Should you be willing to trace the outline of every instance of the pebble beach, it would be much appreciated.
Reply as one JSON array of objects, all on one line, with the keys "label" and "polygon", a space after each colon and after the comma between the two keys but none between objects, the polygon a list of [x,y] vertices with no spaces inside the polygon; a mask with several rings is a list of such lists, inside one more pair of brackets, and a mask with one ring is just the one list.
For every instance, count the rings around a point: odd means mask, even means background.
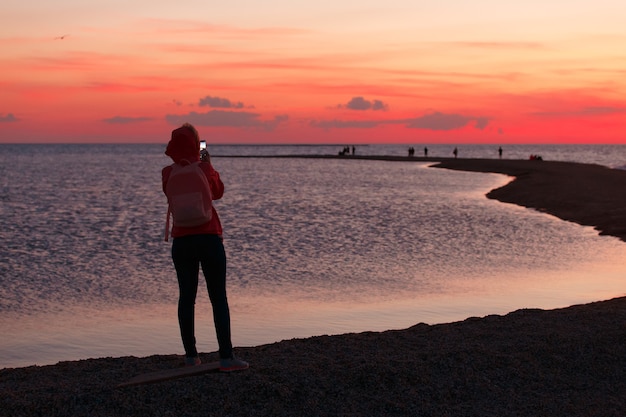
[{"label": "pebble beach", "polygon": [[[236,348],[236,354],[252,364],[248,371],[226,374],[216,372],[152,384],[118,387],[136,375],[183,366],[183,356],[173,355],[142,357],[100,358],[21,368],[0,369],[0,416],[438,416],[625,416],[626,408],[626,291],[612,299],[552,310],[522,309],[507,314],[468,318],[463,321],[437,325],[417,324],[407,329],[287,340],[262,346]],[[448,158],[430,161],[438,168],[506,174],[514,179],[508,184],[488,193],[487,197],[549,213],[564,220],[595,227],[599,233],[626,240],[626,171],[594,165],[563,162]],[[200,354],[203,363],[218,359],[214,351]]]}]

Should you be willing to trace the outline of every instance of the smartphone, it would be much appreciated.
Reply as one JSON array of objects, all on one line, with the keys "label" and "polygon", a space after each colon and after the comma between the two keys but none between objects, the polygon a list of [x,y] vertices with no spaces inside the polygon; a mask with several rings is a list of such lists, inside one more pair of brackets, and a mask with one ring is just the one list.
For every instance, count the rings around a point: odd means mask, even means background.
[{"label": "smartphone", "polygon": [[206,150],[206,141],[202,140],[200,142],[200,151],[205,150]]}]

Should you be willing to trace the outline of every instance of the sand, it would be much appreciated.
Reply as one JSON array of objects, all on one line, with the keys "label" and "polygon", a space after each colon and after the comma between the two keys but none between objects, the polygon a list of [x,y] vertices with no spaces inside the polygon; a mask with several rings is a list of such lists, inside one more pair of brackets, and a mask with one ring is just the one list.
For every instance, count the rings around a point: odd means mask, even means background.
[{"label": "sand", "polygon": [[[437,325],[418,324],[406,330],[326,336],[289,340],[267,345],[235,349],[237,354],[251,363],[250,370],[231,374],[214,373],[150,385],[118,388],[118,384],[138,374],[182,365],[182,357],[177,355],[94,359],[22,368],[0,370],[0,416],[408,416],[626,416],[626,296],[617,294],[615,299],[553,310],[524,309],[502,316],[496,315]],[[461,170],[504,173],[518,178],[505,186],[489,193],[488,197],[547,212],[566,220],[596,227],[602,233],[625,239],[626,233],[626,172],[590,165],[539,161],[479,160],[442,160],[438,167]],[[216,359],[215,353],[202,353],[201,358],[206,362]]]}]

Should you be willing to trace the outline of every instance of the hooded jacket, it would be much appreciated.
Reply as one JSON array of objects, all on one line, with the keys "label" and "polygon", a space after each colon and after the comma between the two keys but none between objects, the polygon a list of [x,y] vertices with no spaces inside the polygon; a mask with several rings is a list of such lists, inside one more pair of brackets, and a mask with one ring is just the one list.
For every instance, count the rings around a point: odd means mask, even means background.
[{"label": "hooded jacket", "polygon": [[[183,165],[187,165],[194,162],[200,161],[199,142],[196,136],[192,130],[183,126],[172,131],[171,139],[168,144],[166,149],[165,154],[171,158],[175,164]],[[212,217],[210,221],[205,224],[193,227],[173,227],[170,235],[174,238],[190,235],[203,234],[213,234],[222,236],[222,228],[220,220],[215,207],[212,207]],[[207,177],[211,191],[213,200],[218,200],[222,198],[224,190],[224,186],[217,171],[213,167],[210,162],[201,162],[200,167]],[[169,165],[162,169],[162,189],[165,194],[167,182],[172,171],[173,165]]]}]

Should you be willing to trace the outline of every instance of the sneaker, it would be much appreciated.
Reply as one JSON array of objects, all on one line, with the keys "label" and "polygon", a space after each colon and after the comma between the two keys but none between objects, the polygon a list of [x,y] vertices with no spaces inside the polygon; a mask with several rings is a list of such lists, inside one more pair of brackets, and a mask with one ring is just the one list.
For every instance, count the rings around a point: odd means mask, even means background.
[{"label": "sneaker", "polygon": [[185,366],[187,367],[200,365],[201,363],[201,361],[199,357],[197,356],[193,357],[185,357]]},{"label": "sneaker", "polygon": [[220,359],[220,372],[230,372],[244,370],[250,368],[248,363],[233,356],[233,357],[225,359]]}]

